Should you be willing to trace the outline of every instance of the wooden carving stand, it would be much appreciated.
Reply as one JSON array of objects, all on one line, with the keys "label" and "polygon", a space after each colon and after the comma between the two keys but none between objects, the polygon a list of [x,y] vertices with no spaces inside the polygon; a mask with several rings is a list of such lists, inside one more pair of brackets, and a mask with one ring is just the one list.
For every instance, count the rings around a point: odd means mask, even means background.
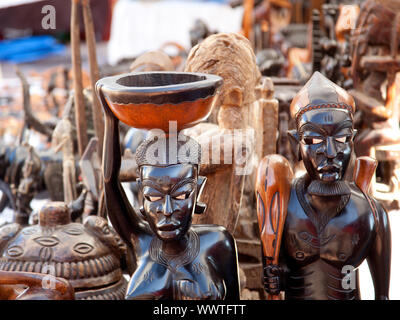
[{"label": "wooden carving stand", "polygon": [[[0,271],[0,300],[75,300],[74,289],[68,281],[62,278],[52,277],[48,275],[29,272],[7,271]],[[48,288],[44,285],[48,283]]]}]

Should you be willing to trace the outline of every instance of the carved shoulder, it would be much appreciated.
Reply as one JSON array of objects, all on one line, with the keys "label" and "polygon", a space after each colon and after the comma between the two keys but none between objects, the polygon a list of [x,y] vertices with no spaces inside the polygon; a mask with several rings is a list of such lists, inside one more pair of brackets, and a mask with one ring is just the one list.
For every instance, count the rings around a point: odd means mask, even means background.
[{"label": "carved shoulder", "polygon": [[[193,229],[198,235],[200,239],[200,246],[202,252],[213,253],[212,259],[218,264],[232,263],[232,261],[237,259],[237,255],[236,244],[235,240],[228,230],[222,226],[214,225],[194,225]],[[230,259],[230,262],[226,261]]]},{"label": "carved shoulder", "polygon": [[[375,199],[369,195],[365,193],[360,189],[356,185],[350,184],[352,192],[351,199],[356,203],[359,210],[360,214],[368,214],[368,215],[372,214],[374,219],[375,227],[374,229],[377,230],[381,227],[387,228],[388,224],[388,217],[386,212],[382,205]],[[380,226],[381,222],[383,223],[383,226]]]},{"label": "carved shoulder", "polygon": [[225,299],[239,299],[240,293],[238,266],[238,259],[235,239],[224,227],[215,225],[195,225],[197,234],[199,234],[200,240],[201,251],[206,255],[206,259],[209,263],[209,267],[215,268],[216,271],[220,276],[226,287],[226,294]]},{"label": "carved shoulder", "polygon": [[149,250],[150,246],[152,240],[155,235],[146,234],[146,233],[139,234],[141,235],[133,234],[131,236],[131,242],[133,250],[132,254],[135,261],[137,262],[145,256],[147,255]]},{"label": "carved shoulder", "polygon": [[373,206],[375,207],[375,209],[377,228],[378,232],[383,232],[387,233],[391,231],[390,230],[388,214],[383,206],[376,200],[377,199],[371,198]]}]

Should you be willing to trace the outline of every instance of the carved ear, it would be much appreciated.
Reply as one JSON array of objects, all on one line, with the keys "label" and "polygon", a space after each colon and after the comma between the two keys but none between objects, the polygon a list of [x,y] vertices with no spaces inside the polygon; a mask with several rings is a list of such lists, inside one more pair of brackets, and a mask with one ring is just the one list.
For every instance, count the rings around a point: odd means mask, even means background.
[{"label": "carved ear", "polygon": [[138,189],[138,194],[139,202],[141,198],[142,198],[144,197],[139,197],[143,195],[143,186],[140,178],[137,178],[136,181],[138,187],[137,191]]},{"label": "carved ear", "polygon": [[197,202],[195,206],[194,213],[197,214],[202,214],[206,211],[207,207],[207,205],[206,204],[201,202]]},{"label": "carved ear", "polygon": [[145,211],[143,206],[140,206],[139,211],[140,211],[140,215],[141,215],[143,219],[147,220]]},{"label": "carved ear", "polygon": [[[144,209],[143,204],[143,202],[139,208],[140,214],[144,220],[145,218],[146,220],[146,215]],[[139,178],[137,178],[136,181],[138,185],[139,189],[138,188],[140,194],[141,192],[142,194],[142,186],[141,179]],[[140,200],[140,197],[139,198]],[[143,197],[142,198],[143,200]]]},{"label": "carved ear", "polygon": [[298,134],[297,130],[289,130],[287,131],[289,138],[290,144],[293,152],[298,161],[302,160],[301,159],[300,144],[300,138]]},{"label": "carved ear", "polygon": [[354,129],[353,128],[353,133],[352,140],[354,140],[358,132],[358,130]]},{"label": "carved ear", "polygon": [[[207,178],[203,176],[198,176],[197,185],[197,199],[199,198],[203,190]],[[195,206],[194,213],[197,214],[202,214],[206,211],[207,205],[204,203],[197,201]]]},{"label": "carved ear", "polygon": [[222,105],[227,106],[241,106],[243,101],[243,90],[239,87],[234,87],[229,90],[229,91],[225,96],[223,99]]},{"label": "carved ear", "polygon": [[198,176],[197,183],[197,197],[201,197],[200,196],[204,188],[205,184],[207,180],[208,179],[204,176]]}]

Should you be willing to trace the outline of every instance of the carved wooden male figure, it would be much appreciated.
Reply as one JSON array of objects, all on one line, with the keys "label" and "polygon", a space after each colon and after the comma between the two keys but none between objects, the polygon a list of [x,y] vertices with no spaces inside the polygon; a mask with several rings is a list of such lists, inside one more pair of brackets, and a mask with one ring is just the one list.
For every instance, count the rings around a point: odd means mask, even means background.
[{"label": "carved wooden male figure", "polygon": [[[355,135],[353,120],[355,105],[353,98],[343,90],[317,71],[293,100],[291,106],[291,115],[296,119],[297,129],[290,132],[294,151],[303,162],[307,171],[305,175],[289,182],[287,213],[282,234],[280,249],[279,264],[267,263],[265,270],[265,286],[267,293],[278,294],[281,290],[285,292],[285,299],[321,299],[344,300],[361,299],[358,283],[359,277],[357,268],[367,258],[374,285],[376,299],[388,299],[390,277],[391,237],[387,213],[379,203],[368,195],[366,188],[361,187],[363,179],[369,182],[368,177],[359,177],[354,181],[348,181],[346,174],[347,168],[352,169],[353,139]],[[273,196],[270,203],[262,203],[266,212],[275,206]],[[263,187],[267,193],[271,185],[278,182],[264,180]],[[274,164],[271,160],[269,170],[274,170]],[[286,196],[279,193],[277,198]]]}]

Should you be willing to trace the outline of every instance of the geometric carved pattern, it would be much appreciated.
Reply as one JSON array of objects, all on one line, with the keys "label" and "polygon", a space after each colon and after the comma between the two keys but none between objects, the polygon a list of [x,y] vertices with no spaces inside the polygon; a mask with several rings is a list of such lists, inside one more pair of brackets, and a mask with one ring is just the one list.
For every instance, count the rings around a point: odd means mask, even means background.
[{"label": "geometric carved pattern", "polygon": [[177,255],[167,255],[162,249],[162,241],[158,237],[154,236],[150,244],[149,255],[151,259],[159,264],[164,266],[174,273],[179,267],[187,265],[194,261],[198,255],[200,250],[200,242],[199,237],[193,229],[189,229],[188,234],[187,232],[188,238],[187,245],[184,251]]},{"label": "geometric carved pattern", "polygon": [[37,233],[38,229],[34,227],[30,228],[28,228],[22,231],[23,234],[26,235],[31,235],[35,233]]},{"label": "geometric carved pattern", "polygon": [[327,245],[331,240],[335,238],[336,235],[335,234],[328,236],[330,237],[315,236],[311,234],[306,231],[301,231],[303,232],[299,232],[299,238],[309,245],[314,248],[321,248]]},{"label": "geometric carved pattern", "polygon": [[13,246],[9,248],[8,247],[7,254],[11,257],[17,257],[23,254],[24,251],[22,247],[15,245],[17,246]]},{"label": "geometric carved pattern", "polygon": [[66,234],[77,236],[83,234],[83,230],[82,229],[75,226],[73,226],[63,230],[63,232],[68,233]]},{"label": "geometric carved pattern", "polygon": [[53,248],[49,247],[42,247],[39,251],[39,257],[40,257],[42,261],[48,261],[52,258],[53,252]]},{"label": "geometric carved pattern", "polygon": [[94,249],[93,246],[87,243],[77,243],[73,248],[74,251],[80,254],[87,254],[93,250]]},{"label": "geometric carved pattern", "polygon": [[144,281],[147,283],[149,283],[153,281],[154,279],[154,273],[151,271],[149,271],[145,273],[144,276]]},{"label": "geometric carved pattern", "polygon": [[47,247],[51,247],[55,246],[60,243],[59,239],[53,236],[43,236],[36,238],[33,240],[42,246]]},{"label": "geometric carved pattern", "polygon": [[197,274],[199,274],[199,275],[205,271],[205,266],[203,264],[199,263],[194,263],[192,266],[193,271]]}]

